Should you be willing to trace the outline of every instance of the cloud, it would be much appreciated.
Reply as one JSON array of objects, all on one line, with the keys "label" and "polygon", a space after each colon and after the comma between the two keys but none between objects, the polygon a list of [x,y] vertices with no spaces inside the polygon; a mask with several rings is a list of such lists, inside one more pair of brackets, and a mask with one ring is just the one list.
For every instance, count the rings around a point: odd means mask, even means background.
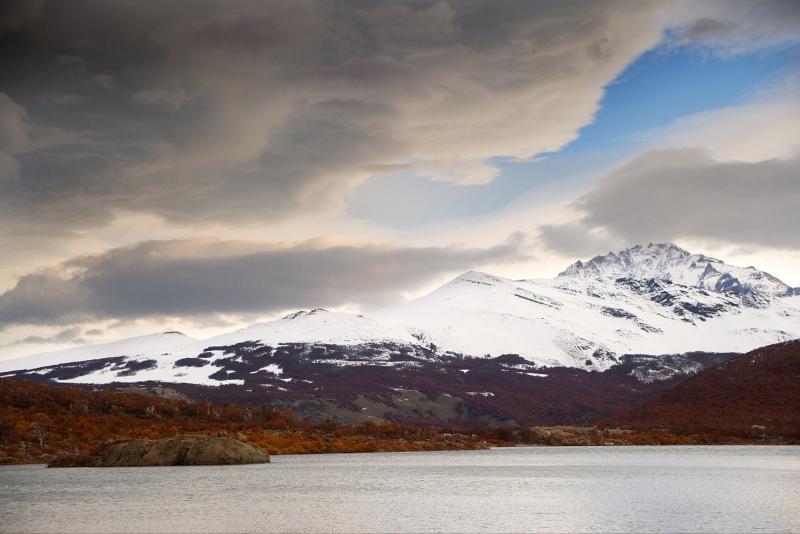
[{"label": "cloud", "polygon": [[601,232],[627,244],[687,238],[701,239],[727,243],[800,250],[800,179],[800,155],[787,159],[774,159],[756,162],[717,161],[701,149],[671,149],[645,152],[612,173],[575,203],[575,208],[581,215],[576,223],[541,228],[541,237],[551,249],[571,253],[591,244],[586,239],[587,232]]},{"label": "cloud", "polygon": [[82,101],[84,97],[78,94],[70,93],[50,93],[42,95],[39,99],[40,102],[46,105],[52,106],[71,105]]},{"label": "cloud", "polygon": [[581,256],[601,250],[619,250],[621,239],[609,237],[602,229],[590,227],[583,221],[560,224],[546,224],[539,227],[539,238],[548,249],[556,251],[564,256],[573,257]]},{"label": "cloud", "polygon": [[291,245],[237,241],[204,240],[200,239],[145,242],[132,247],[112,249],[100,255],[76,257],[59,266],[34,272],[21,277],[13,288],[0,295],[0,328],[16,324],[74,324],[90,320],[163,316],[196,316],[220,313],[266,313],[289,309],[325,306],[331,307],[350,303],[377,304],[398,300],[400,291],[413,289],[434,277],[489,263],[525,260],[525,236],[513,235],[507,242],[488,248],[466,248],[457,246],[412,248],[378,244],[338,244],[317,240]]},{"label": "cloud", "polygon": [[41,15],[44,4],[42,0],[25,0],[23,1],[14,1],[4,2],[0,4],[0,36],[12,32],[24,29],[34,24]]},{"label": "cloud", "polygon": [[539,237],[549,249],[570,255],[584,255],[652,241],[693,239],[702,243],[754,248],[800,249],[800,241],[794,229],[800,225],[800,216],[794,206],[800,199],[800,106],[795,95],[800,85],[796,73],[764,88],[748,102],[684,117],[667,126],[639,134],[636,139],[650,147],[614,171],[568,207],[574,214],[573,222],[539,226]]},{"label": "cloud", "polygon": [[21,151],[28,144],[27,119],[27,115],[24,108],[10,98],[7,94],[0,92],[0,151],[7,153],[13,153]]},{"label": "cloud", "polygon": [[[648,132],[640,137],[654,146],[676,148],[703,147],[716,160],[729,161],[756,162],[774,158],[787,159],[800,152],[800,102],[795,95],[800,93],[800,82],[792,80],[776,91],[777,95],[769,95],[744,104],[695,114],[680,119],[666,127]],[[793,96],[785,96],[788,91],[794,91]]]},{"label": "cloud", "polygon": [[718,55],[734,55],[752,52],[759,49],[797,42],[800,31],[800,10],[794,0],[773,0],[769,1],[749,0],[736,1],[720,0],[700,0],[691,2],[676,3],[669,16],[673,25],[671,38],[677,44],[704,47]]},{"label": "cloud", "polygon": [[42,126],[56,126],[66,132],[58,145],[29,151],[19,168],[21,179],[11,188],[0,183],[3,228],[50,234],[105,225],[121,210],[147,213],[182,223],[266,222],[311,210],[337,212],[346,193],[386,166],[407,165],[436,179],[459,185],[487,184],[498,173],[491,160],[500,155],[521,160],[565,146],[592,119],[604,89],[634,58],[660,41],[664,24],[661,14],[670,5],[653,2],[368,2],[279,1],[199,3],[188,10],[184,2],[49,2],[11,28],[0,67],[13,83],[8,92],[28,108],[46,93],[81,94],[72,114],[35,114]]},{"label": "cloud", "polygon": [[[181,88],[158,88],[156,89],[144,90],[134,93],[131,98],[135,101],[150,105],[160,106],[169,110],[175,111],[179,109],[192,98]],[[107,87],[110,85],[106,84],[103,86]],[[105,82],[102,78],[100,79]]]},{"label": "cloud", "polygon": [[24,108],[10,98],[7,94],[0,92],[0,191],[14,186],[19,174],[19,164],[15,155],[26,149],[29,143],[28,124],[27,114]]},{"label": "cloud", "polygon": [[78,327],[69,327],[58,332],[50,336],[31,335],[14,341],[4,346],[9,347],[32,344],[43,344],[64,343],[68,342],[77,343],[84,343],[85,341],[81,336],[81,329]]},{"label": "cloud", "polygon": [[101,73],[97,73],[91,77],[91,82],[96,85],[103,88],[108,89],[112,88],[114,85],[114,80],[112,76],[105,74]]}]

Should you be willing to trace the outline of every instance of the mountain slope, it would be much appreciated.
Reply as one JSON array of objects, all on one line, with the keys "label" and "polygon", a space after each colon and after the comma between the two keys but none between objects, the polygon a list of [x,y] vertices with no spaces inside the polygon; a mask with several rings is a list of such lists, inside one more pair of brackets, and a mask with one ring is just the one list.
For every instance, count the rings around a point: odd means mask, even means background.
[{"label": "mountain slope", "polygon": [[162,356],[166,356],[183,351],[193,352],[198,345],[203,345],[203,342],[175,331],[164,332],[133,337],[113,342],[80,346],[59,351],[49,352],[10,360],[0,361],[0,372],[21,368],[32,369],[110,357],[151,358]]},{"label": "mountain slope", "polygon": [[742,352],[771,343],[800,337],[800,297],[773,298],[766,307],[750,307],[739,295],[682,285],[659,279],[618,278],[566,276],[545,280],[513,280],[470,271],[419,300],[386,312],[383,317],[424,334],[424,339],[442,349],[473,355],[515,353],[541,365],[557,365],[603,369],[615,364],[621,354],[661,354],[693,351],[722,352]]},{"label": "mountain slope", "polygon": [[[409,345],[417,340],[407,331],[363,315],[336,313],[319,309],[306,312],[296,312],[278,320],[254,325],[244,329],[203,340],[197,340],[176,332],[147,335],[111,343],[86,346],[0,362],[0,373],[21,369],[36,369],[39,374],[45,376],[54,370],[60,382],[97,383],[154,381],[211,385],[240,384],[241,380],[228,379],[216,371],[214,364],[219,360],[225,360],[226,349],[244,343],[266,347],[284,344],[335,344],[339,346],[354,346],[375,343],[392,343],[398,345]],[[198,366],[198,360],[206,363]]]},{"label": "mountain slope", "polygon": [[[196,357],[180,358],[169,367],[149,369],[144,361],[110,358],[48,367],[36,370],[0,373],[0,377],[46,382],[102,384],[127,390],[134,383],[144,389],[203,401],[288,407],[302,416],[317,420],[333,415],[343,420],[384,419],[441,424],[575,424],[610,415],[646,400],[706,367],[734,356],[730,354],[703,354],[656,356],[623,356],[621,364],[599,373],[568,367],[539,368],[518,356],[509,355],[492,358],[474,358],[433,353],[430,349],[386,343],[371,343],[349,346],[307,343],[287,344],[272,348],[252,341],[221,347],[213,345]],[[163,382],[149,377],[162,375],[171,379]]]},{"label": "mountain slope", "polygon": [[744,436],[764,435],[800,439],[800,339],[761,348],[709,368],[686,380],[652,400],[610,419],[605,423],[641,429],[663,428],[682,433],[717,433]]},{"label": "mountain slope", "polygon": [[[518,355],[534,367],[566,367],[605,371],[620,364],[626,354],[656,355],[685,353],[693,351],[739,353],[772,343],[800,338],[800,296],[788,296],[787,285],[760,270],[736,268],[702,255],[691,254],[669,243],[631,249],[576,263],[555,279],[513,280],[477,272],[465,273],[421,299],[370,315],[327,312],[321,309],[290,314],[283,318],[201,341],[172,332],[0,362],[0,373],[26,369],[61,380],[92,383],[152,381],[214,385],[242,385],[246,380],[225,373],[229,358],[245,346],[255,350],[304,345],[307,351],[332,352],[342,357],[328,358],[335,366],[400,367],[410,365],[406,356],[412,354],[415,360],[435,363],[445,356],[496,357],[509,354]],[[721,281],[737,279],[733,285]]]}]

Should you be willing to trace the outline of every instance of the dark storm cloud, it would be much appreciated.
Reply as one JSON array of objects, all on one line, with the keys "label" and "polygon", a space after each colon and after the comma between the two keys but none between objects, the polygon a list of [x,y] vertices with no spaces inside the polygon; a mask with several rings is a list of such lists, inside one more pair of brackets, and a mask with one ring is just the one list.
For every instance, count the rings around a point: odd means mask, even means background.
[{"label": "dark storm cloud", "polygon": [[[777,159],[751,163],[743,162],[717,162],[701,150],[677,149],[647,152],[610,175],[574,205],[584,215],[579,221],[565,225],[541,227],[541,237],[550,248],[570,254],[598,251],[597,243],[587,237],[589,232],[605,236],[611,242],[634,243],[691,238],[768,247],[800,249],[800,157],[784,160]],[[601,242],[599,249],[607,248],[606,242]]]},{"label": "dark storm cloud", "polygon": [[103,2],[99,1],[7,2],[0,38],[0,68],[4,74],[2,121],[22,118],[12,146],[0,146],[0,210],[4,231],[49,234],[104,225],[121,209],[150,213],[175,221],[267,221],[303,211],[336,210],[344,193],[380,169],[406,166],[440,180],[464,184],[486,183],[498,172],[486,160],[499,155],[523,158],[562,147],[591,119],[604,86],[635,57],[660,39],[659,5],[649,2],[328,2],[275,0],[270,2]]},{"label": "dark storm cloud", "polygon": [[505,243],[485,249],[454,247],[424,247],[414,248],[378,245],[324,245],[313,241],[286,248],[266,243],[205,240],[155,241],[126,248],[113,249],[100,255],[75,258],[57,267],[38,271],[21,277],[15,287],[0,295],[0,328],[14,324],[65,324],[97,319],[146,317],[172,315],[188,316],[221,313],[266,313],[291,308],[334,306],[356,302],[373,304],[396,300],[400,291],[412,289],[438,275],[494,262],[525,260],[524,235],[514,235]]}]

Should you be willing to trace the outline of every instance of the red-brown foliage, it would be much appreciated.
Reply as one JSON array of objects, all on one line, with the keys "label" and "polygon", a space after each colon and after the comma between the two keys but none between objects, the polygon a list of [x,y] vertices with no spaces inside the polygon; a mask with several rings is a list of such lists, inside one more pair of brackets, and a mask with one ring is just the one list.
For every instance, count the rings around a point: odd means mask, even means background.
[{"label": "red-brown foliage", "polygon": [[0,463],[50,461],[54,456],[87,454],[103,443],[136,438],[159,438],[187,432],[206,434],[222,432],[257,444],[272,454],[295,453],[401,451],[484,448],[488,445],[480,436],[449,433],[437,428],[414,427],[390,422],[364,422],[351,425],[340,425],[337,421],[329,419],[316,424],[304,419],[299,421],[290,412],[266,407],[223,405],[172,400],[142,394],[49,385],[9,379],[0,381]]},{"label": "red-brown foliage", "polygon": [[640,430],[663,429],[682,434],[704,435],[713,442],[715,436],[724,441],[731,438],[793,441],[800,440],[800,340],[764,347],[709,368],[651,400],[622,414],[604,420],[603,424]]}]

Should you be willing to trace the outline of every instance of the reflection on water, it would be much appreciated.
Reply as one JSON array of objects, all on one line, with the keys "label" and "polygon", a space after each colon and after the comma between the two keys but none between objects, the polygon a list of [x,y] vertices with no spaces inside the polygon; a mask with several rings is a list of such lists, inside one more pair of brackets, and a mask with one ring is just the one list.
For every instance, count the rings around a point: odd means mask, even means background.
[{"label": "reflection on water", "polygon": [[41,466],[0,466],[0,531],[142,532],[209,531],[243,532],[328,531],[407,531],[672,532],[800,531],[800,447],[756,447],[723,447],[517,448],[486,451],[295,456],[276,456],[272,464],[247,466],[78,469],[46,469]]}]

